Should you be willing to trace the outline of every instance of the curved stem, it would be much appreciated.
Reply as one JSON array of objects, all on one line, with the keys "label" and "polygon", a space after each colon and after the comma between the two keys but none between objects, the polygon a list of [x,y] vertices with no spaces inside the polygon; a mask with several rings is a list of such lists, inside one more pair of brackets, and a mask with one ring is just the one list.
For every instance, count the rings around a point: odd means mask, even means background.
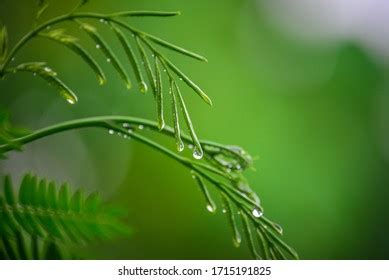
[{"label": "curved stem", "polygon": [[[133,125],[137,126],[141,125],[152,130],[159,131],[158,125],[155,121],[150,121],[139,118],[124,116],[99,116],[68,121],[50,126],[33,132],[25,136],[14,139],[8,143],[0,145],[0,150],[4,153],[14,150],[19,147],[54,134],[76,129],[92,127],[110,129],[126,134],[138,141],[145,144],[154,149],[179,162],[188,168],[197,172],[234,200],[243,203],[256,206],[254,202],[244,196],[239,192],[223,182],[218,180],[211,176],[206,172],[204,170],[220,176],[228,180],[232,179],[229,175],[222,172],[205,164],[199,163],[188,159],[175,153],[161,145],[143,136],[132,131],[130,132],[117,124]],[[166,126],[160,133],[174,137],[174,129],[170,127]],[[184,134],[182,137],[186,142],[190,142],[190,138]]]},{"label": "curved stem", "polygon": [[[86,12],[81,13],[71,13],[64,15],[56,17],[36,27],[19,40],[18,42],[9,53],[0,69],[0,73],[3,73],[13,58],[21,48],[25,45],[40,32],[51,26],[65,21],[72,20],[79,18],[87,18],[92,19],[105,20],[116,24],[126,29],[135,34],[142,36],[147,37],[154,41],[158,42],[163,45],[172,45],[159,38],[152,35],[144,32],[133,27],[121,21],[114,18],[118,14],[105,14]],[[205,58],[185,50],[182,49],[180,50],[192,55],[192,56],[201,60],[204,60]]]}]

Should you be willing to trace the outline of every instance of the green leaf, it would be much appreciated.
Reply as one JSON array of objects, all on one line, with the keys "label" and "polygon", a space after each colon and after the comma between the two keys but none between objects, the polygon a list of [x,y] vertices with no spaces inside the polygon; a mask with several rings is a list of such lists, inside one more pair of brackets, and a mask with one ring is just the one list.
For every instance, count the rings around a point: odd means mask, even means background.
[{"label": "green leaf", "polygon": [[150,17],[148,16],[155,17],[170,17],[180,15],[182,14],[178,11],[132,11],[123,11],[125,12],[120,12],[109,15],[111,17]]},{"label": "green leaf", "polygon": [[131,64],[138,82],[139,84],[140,90],[143,94],[147,92],[147,85],[144,81],[140,67],[138,63],[134,52],[132,49],[131,45],[127,40],[121,30],[116,27],[113,24],[112,27],[114,30],[122,46],[125,51],[128,58]]},{"label": "green leaf", "polygon": [[[72,195],[69,187],[66,183],[59,188],[52,182],[48,184],[46,180],[27,174],[23,179],[20,186],[18,204],[10,194],[10,188],[12,188],[9,177],[4,178],[4,196],[0,193],[0,238],[4,237],[9,238],[17,238],[20,234],[25,235],[30,237],[32,243],[35,247],[39,246],[36,239],[46,240],[47,238],[55,240],[62,243],[72,242],[79,243],[89,241],[96,239],[111,238],[120,234],[128,233],[128,227],[120,220],[120,216],[102,203],[100,198],[96,192],[85,198],[81,188]],[[31,254],[38,255],[35,248]],[[22,244],[17,243],[15,249]],[[0,255],[2,250],[0,245]]]},{"label": "green leaf", "polygon": [[132,85],[131,81],[120,62],[109,46],[103,38],[97,31],[94,27],[88,24],[84,23],[80,23],[80,25],[85,32],[89,35],[96,44],[96,48],[100,49],[104,54],[106,56],[107,62],[110,62],[114,67],[119,74],[122,79],[126,84],[127,88],[130,89]]},{"label": "green leaf", "polygon": [[40,62],[30,62],[28,63],[21,64],[16,67],[15,71],[20,71],[29,72],[42,78],[49,84],[56,88],[60,94],[67,102],[71,104],[75,104],[78,100],[76,95],[66,84],[57,77],[57,73],[53,71],[50,67],[46,66],[46,63]]},{"label": "green leaf", "polygon": [[156,90],[157,92],[156,85],[156,79],[155,79],[151,65],[149,61],[146,53],[137,35],[135,38],[135,39],[137,46],[139,52],[142,60],[143,65],[144,65],[147,76],[153,92],[154,96],[156,96]]},{"label": "green leaf", "polygon": [[1,61],[7,56],[8,50],[8,34],[6,26],[2,26],[0,30],[0,61]]},{"label": "green leaf", "polygon": [[236,246],[234,247],[239,247],[241,243],[241,236],[238,227],[237,222],[235,216],[233,212],[232,204],[230,200],[226,195],[222,193],[222,198],[224,209],[223,209],[225,214],[228,215],[228,220],[231,228],[233,232],[233,244]]},{"label": "green leaf", "polygon": [[176,95],[174,91],[174,82],[171,78],[170,83],[170,85],[169,92],[171,96],[172,104],[173,119],[174,125],[174,131],[176,142],[177,150],[180,152],[184,150],[184,144],[181,137],[181,133],[179,119],[178,107]]},{"label": "green leaf", "polygon": [[155,56],[155,66],[156,86],[156,102],[157,106],[158,126],[161,131],[164,128],[165,124],[164,118],[163,93],[162,78],[159,66],[158,56]]},{"label": "green leaf", "polygon": [[197,159],[201,159],[203,156],[203,152],[200,141],[199,140],[195,131],[190,117],[183,98],[181,94],[180,90],[178,86],[174,81],[173,83],[173,88],[174,94],[177,94],[180,106],[186,122],[188,128],[193,142],[195,146],[193,153],[193,156]]},{"label": "green leaf", "polygon": [[179,69],[169,60],[165,58],[163,58],[169,68],[174,72],[190,87],[207,103],[212,106],[212,102],[211,100],[205,92],[196,84]]},{"label": "green leaf", "polygon": [[193,177],[196,181],[206,201],[206,207],[209,212],[213,213],[215,212],[217,208],[215,203],[211,197],[209,193],[208,189],[203,180],[202,177],[197,174],[195,173],[197,172],[192,171],[192,175]]},{"label": "green leaf", "polygon": [[63,45],[67,47],[82,58],[85,63],[93,70],[98,79],[100,85],[106,84],[106,78],[101,68],[97,62],[90,54],[90,53],[79,44],[77,43],[78,39],[74,37],[65,34],[63,29],[58,29],[45,33],[40,33],[41,36],[50,39]]},{"label": "green leaf", "polygon": [[47,9],[49,6],[49,4],[47,0],[38,0],[38,8],[35,19],[36,21],[40,19],[43,14]]}]

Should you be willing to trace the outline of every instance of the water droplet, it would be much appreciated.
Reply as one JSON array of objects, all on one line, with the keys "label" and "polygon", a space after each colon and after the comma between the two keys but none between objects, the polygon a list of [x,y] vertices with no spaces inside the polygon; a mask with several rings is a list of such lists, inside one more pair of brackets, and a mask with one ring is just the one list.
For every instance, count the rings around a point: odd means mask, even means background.
[{"label": "water droplet", "polygon": [[193,157],[198,160],[202,159],[203,155],[203,152],[201,148],[195,147],[193,153]]},{"label": "water droplet", "polygon": [[36,76],[38,74],[35,72],[34,71],[33,76]]},{"label": "water droplet", "polygon": [[133,129],[131,128],[130,128],[126,131],[129,133],[133,133]]},{"label": "water droplet", "polygon": [[100,45],[98,44],[96,44],[96,48],[99,49],[100,49]]},{"label": "water droplet", "polygon": [[163,72],[167,72],[166,68],[165,70],[164,68]]},{"label": "water droplet", "polygon": [[15,61],[15,57],[12,57],[11,61]]},{"label": "water droplet", "polygon": [[263,213],[259,208],[254,208],[252,211],[252,215],[256,218],[258,218],[262,217]]},{"label": "water droplet", "polygon": [[108,58],[105,60],[109,63],[112,61],[110,60],[112,59]]},{"label": "water droplet", "polygon": [[188,147],[189,149],[193,149],[193,145],[191,144],[189,144]]},{"label": "water droplet", "polygon": [[223,208],[222,211],[222,213],[226,214],[227,213],[227,209],[225,208]]},{"label": "water droplet", "polygon": [[236,169],[239,170],[241,169],[241,165],[237,164],[239,165],[236,165]]},{"label": "water droplet", "polygon": [[146,93],[148,89],[148,88],[146,83],[142,81],[140,84],[140,89],[141,93]]},{"label": "water droplet", "polygon": [[178,79],[181,81],[184,79],[180,78]]},{"label": "water droplet", "polygon": [[132,33],[131,36],[134,37],[136,36]]},{"label": "water droplet", "polygon": [[283,228],[278,224],[277,223],[273,223],[273,226],[280,235],[284,234],[283,233]]},{"label": "water droplet", "polygon": [[185,146],[183,142],[181,141],[180,140],[177,144],[177,148],[178,152],[182,152],[184,150]]},{"label": "water droplet", "polygon": [[111,135],[112,135],[116,132],[112,129],[111,129],[107,131],[109,132],[108,133]]},{"label": "water droplet", "polygon": [[207,204],[206,208],[209,212],[214,213],[216,211],[216,207],[210,204]]},{"label": "water droplet", "polygon": [[123,133],[119,132],[116,134],[121,137],[123,135],[121,134]]},{"label": "water droplet", "polygon": [[106,21],[104,19],[100,19],[100,22],[103,23]]},{"label": "water droplet", "polygon": [[124,133],[123,138],[127,139],[129,137],[127,136],[129,135],[125,134]]},{"label": "water droplet", "polygon": [[75,105],[75,100],[72,98],[68,98],[66,99],[68,103],[73,105],[74,103]]},{"label": "water droplet", "polygon": [[144,129],[144,125],[140,124],[138,127],[138,129],[143,130]]},{"label": "water droplet", "polygon": [[156,54],[152,53],[152,57],[155,57],[155,55]]},{"label": "water droplet", "polygon": [[238,232],[236,236],[234,236],[233,241],[233,245],[238,248],[239,247],[240,247],[242,241],[241,237],[239,233]]},{"label": "water droplet", "polygon": [[127,128],[131,127],[129,123],[124,123],[122,124],[123,128]]},{"label": "water droplet", "polygon": [[50,25],[46,27],[47,30],[51,29],[51,26]]}]

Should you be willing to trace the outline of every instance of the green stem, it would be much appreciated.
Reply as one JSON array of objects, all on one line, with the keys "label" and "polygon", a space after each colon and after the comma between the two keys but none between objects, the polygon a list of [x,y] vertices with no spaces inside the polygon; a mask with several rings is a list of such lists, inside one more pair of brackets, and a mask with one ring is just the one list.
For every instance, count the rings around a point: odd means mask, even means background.
[{"label": "green stem", "polygon": [[[150,34],[146,33],[131,26],[117,19],[113,18],[116,14],[109,15],[97,13],[83,12],[85,13],[71,13],[64,15],[56,17],[36,27],[19,40],[6,57],[4,62],[0,69],[0,73],[4,73],[5,70],[11,61],[13,57],[17,54],[17,52],[40,32],[51,26],[65,21],[72,20],[80,18],[104,20],[114,23],[142,37],[146,37],[159,42],[163,44],[167,42],[161,39]],[[198,56],[201,60],[201,56],[195,55]]]},{"label": "green stem", "polygon": [[[25,136],[14,139],[8,143],[0,145],[0,150],[4,153],[15,150],[15,147],[19,147],[24,145],[51,135],[71,130],[90,127],[103,128],[109,130],[111,129],[128,135],[134,139],[160,152],[184,165],[186,167],[195,171],[202,176],[235,201],[239,203],[243,203],[250,206],[255,206],[255,203],[230,186],[222,181],[216,179],[203,170],[205,170],[217,175],[221,176],[225,179],[229,180],[230,178],[228,174],[223,173],[218,170],[201,163],[195,162],[179,155],[159,144],[143,136],[129,131],[117,125],[126,123],[130,125],[140,126],[141,125],[152,130],[159,131],[158,124],[155,122],[133,117],[123,116],[99,116],[68,121],[50,126],[33,132]],[[174,129],[167,126],[161,132],[174,138]],[[183,134],[183,139],[187,142],[191,141],[189,137]]]}]

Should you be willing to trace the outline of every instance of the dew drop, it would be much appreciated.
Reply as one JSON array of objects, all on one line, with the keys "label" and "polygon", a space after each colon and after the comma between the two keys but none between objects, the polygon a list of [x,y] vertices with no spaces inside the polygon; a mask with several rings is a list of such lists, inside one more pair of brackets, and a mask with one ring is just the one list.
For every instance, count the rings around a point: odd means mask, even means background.
[{"label": "dew drop", "polygon": [[129,137],[127,136],[129,135],[125,134],[124,133],[123,138],[127,139]]},{"label": "dew drop", "polygon": [[207,204],[206,208],[209,212],[213,213],[217,210],[216,209],[213,205],[209,204]]},{"label": "dew drop", "polygon": [[107,131],[109,132],[108,133],[111,135],[112,135],[116,132],[115,131],[111,129]]},{"label": "dew drop", "polygon": [[193,153],[193,157],[198,160],[200,160],[203,156],[203,151],[197,147],[195,147]]},{"label": "dew drop", "polygon": [[133,133],[133,129],[131,128],[130,128],[126,131],[129,133]]},{"label": "dew drop", "polygon": [[116,134],[121,137],[123,135],[121,134],[123,133],[119,132]]},{"label": "dew drop", "polygon": [[66,99],[68,103],[73,105],[74,103],[75,105],[75,100],[72,98],[68,98]]},{"label": "dew drop", "polygon": [[11,61],[15,61],[15,57],[12,57]]},{"label": "dew drop", "polygon": [[38,74],[35,72],[34,71],[33,76],[36,76]]},{"label": "dew drop", "polygon": [[185,146],[183,142],[181,141],[177,143],[177,148],[178,152],[182,152],[184,150]]},{"label": "dew drop", "polygon": [[128,123],[124,123],[122,124],[123,128],[129,128],[130,126],[130,124]]},{"label": "dew drop", "polygon": [[259,208],[254,208],[252,211],[252,215],[256,218],[258,218],[262,217],[263,213]]},{"label": "dew drop", "polygon": [[103,23],[106,21],[104,19],[100,19],[100,22]]},{"label": "dew drop", "polygon": [[99,49],[100,49],[100,45],[98,44],[96,44],[96,48]]},{"label": "dew drop", "polygon": [[227,213],[227,209],[223,208],[222,211],[222,213],[226,214]]},{"label": "dew drop", "polygon": [[46,27],[47,30],[51,29],[51,26],[50,25]]},{"label": "dew drop", "polygon": [[112,61],[110,60],[112,59],[108,58],[105,60],[109,63]]},{"label": "dew drop", "polygon": [[144,125],[140,124],[138,127],[138,129],[143,130],[144,129]]},{"label": "dew drop", "polygon": [[142,93],[146,93],[148,89],[147,84],[146,83],[142,81],[140,84],[140,92]]},{"label": "dew drop", "polygon": [[191,144],[189,144],[188,147],[189,149],[193,149],[193,145]]},{"label": "dew drop", "polygon": [[180,78],[178,79],[181,81],[184,79]]},{"label": "dew drop", "polygon": [[233,240],[233,244],[236,248],[240,247],[242,240],[240,234],[236,234],[238,235],[234,237]]}]

